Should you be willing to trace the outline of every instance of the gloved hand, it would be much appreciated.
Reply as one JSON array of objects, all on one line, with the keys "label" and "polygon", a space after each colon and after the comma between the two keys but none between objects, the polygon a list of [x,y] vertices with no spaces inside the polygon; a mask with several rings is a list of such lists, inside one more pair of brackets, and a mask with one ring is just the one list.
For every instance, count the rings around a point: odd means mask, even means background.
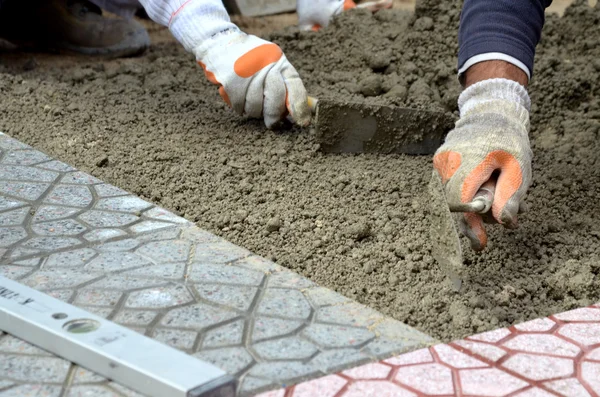
[{"label": "gloved hand", "polygon": [[299,125],[305,126],[310,123],[311,113],[305,88],[296,70],[288,61],[279,46],[254,36],[245,34],[237,29],[231,29],[214,36],[192,50],[210,82],[219,86],[219,91],[224,100],[239,114],[255,118],[263,117],[267,127],[271,127],[289,114]]},{"label": "gloved hand", "polygon": [[332,18],[344,11],[354,8],[365,8],[374,12],[380,9],[391,8],[394,0],[378,0],[365,2],[358,5],[352,0],[297,0],[297,12],[299,20],[299,28],[303,30],[311,30],[316,31],[327,26]]},{"label": "gloved hand", "polygon": [[[528,137],[530,100],[525,88],[516,82],[505,79],[491,79],[476,83],[465,90],[459,98],[460,118],[455,127],[447,136],[444,144],[439,148],[434,157],[434,166],[442,178],[451,212],[464,212],[466,203],[471,202],[475,195],[485,182],[492,178],[497,178],[495,194],[490,218],[508,228],[516,228],[519,210],[524,208],[524,198],[531,183],[531,168],[532,154]],[[487,243],[487,237],[483,222],[483,216],[475,213],[465,213],[461,220],[461,230],[469,239],[474,250],[483,250]]]}]

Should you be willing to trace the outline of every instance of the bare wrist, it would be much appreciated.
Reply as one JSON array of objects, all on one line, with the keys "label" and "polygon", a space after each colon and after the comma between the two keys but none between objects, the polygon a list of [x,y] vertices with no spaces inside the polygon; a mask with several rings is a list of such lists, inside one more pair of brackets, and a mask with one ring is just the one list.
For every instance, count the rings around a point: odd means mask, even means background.
[{"label": "bare wrist", "polygon": [[462,85],[466,88],[474,84],[485,80],[497,78],[502,78],[514,81],[525,87],[528,85],[528,77],[526,73],[518,67],[508,62],[499,60],[493,60],[491,61],[486,61],[475,64],[465,71],[461,80]]}]

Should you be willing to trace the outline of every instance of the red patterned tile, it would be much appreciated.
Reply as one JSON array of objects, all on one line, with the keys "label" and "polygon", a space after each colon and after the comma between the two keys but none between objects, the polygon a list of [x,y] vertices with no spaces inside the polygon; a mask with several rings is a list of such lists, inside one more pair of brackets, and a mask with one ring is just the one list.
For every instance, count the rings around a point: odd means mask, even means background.
[{"label": "red patterned tile", "polygon": [[551,330],[557,324],[550,319],[546,318],[540,318],[542,319],[537,319],[516,325],[515,324],[515,329],[516,329],[522,332],[546,332]]},{"label": "red patterned tile", "polygon": [[600,364],[596,363],[588,362],[584,362],[581,366],[581,377],[582,381],[586,382],[592,389],[592,390],[600,395]]},{"label": "red patterned tile", "polygon": [[441,395],[454,393],[454,388],[451,370],[440,364],[435,363],[433,364],[424,364],[405,367],[400,367],[396,375],[396,381],[428,395]]},{"label": "red patterned tile", "polygon": [[554,315],[554,317],[562,321],[573,321],[596,322],[600,322],[600,309],[596,308],[581,308]]},{"label": "red patterned tile", "polygon": [[377,363],[369,364],[343,371],[343,374],[351,378],[356,379],[384,379],[388,376],[392,369],[391,367],[383,364]]},{"label": "red patterned tile", "polygon": [[264,393],[261,394],[255,397],[284,397],[285,393],[285,389],[278,389],[280,390],[271,391]]},{"label": "red patterned tile", "polygon": [[572,375],[574,371],[574,364],[573,360],[569,359],[519,353],[509,358],[502,366],[529,379],[536,380],[543,380]]},{"label": "red patterned tile", "polygon": [[538,353],[568,357],[575,357],[582,351],[578,346],[568,342],[556,336],[548,334],[523,334],[515,337],[504,343],[503,346],[510,349],[532,353]]},{"label": "red patterned tile", "polygon": [[529,386],[529,383],[508,374],[496,368],[489,368],[487,369],[475,369],[461,370],[459,374],[462,390],[464,394],[471,395],[495,397],[502,397]]},{"label": "red patterned tile", "polygon": [[553,381],[545,382],[544,385],[550,389],[566,397],[591,397],[584,387],[578,380],[574,378],[564,379]]},{"label": "red patterned tile", "polygon": [[580,344],[585,346],[589,346],[600,343],[600,324],[589,323],[569,323],[571,324],[566,324],[561,327],[558,332],[562,335],[571,339]]},{"label": "red patterned tile", "polygon": [[485,343],[483,343],[465,340],[455,341],[454,343],[459,346],[466,349],[472,353],[476,354],[493,362],[496,362],[507,354],[504,350],[496,346]]},{"label": "red patterned tile", "polygon": [[518,393],[513,396],[515,397],[556,397],[555,395],[541,389],[537,388],[532,388]]},{"label": "red patterned tile", "polygon": [[586,354],[586,359],[600,361],[600,347],[593,350]]},{"label": "red patterned tile", "polygon": [[434,361],[429,349],[425,348],[427,349],[422,349],[385,360],[383,362],[393,365],[404,365],[426,363],[430,363]]},{"label": "red patterned tile", "polygon": [[[416,394],[413,393],[390,382],[382,381],[360,381],[352,384],[345,393],[342,394],[343,397],[416,397]],[[314,394],[312,397],[321,396],[318,394]]]},{"label": "red patterned tile", "polygon": [[490,367],[487,364],[468,355],[463,353],[447,345],[436,345],[433,349],[437,354],[440,361],[453,367],[458,369],[467,368],[475,368]]},{"label": "red patterned tile", "polygon": [[503,339],[512,333],[509,330],[505,328],[495,330],[491,331],[468,337],[467,339],[486,342],[492,343],[496,343]]},{"label": "red patterned tile", "polygon": [[346,385],[347,381],[339,376],[335,375],[330,375],[300,384],[295,387],[293,397],[312,397],[316,396],[329,397],[333,397]]}]

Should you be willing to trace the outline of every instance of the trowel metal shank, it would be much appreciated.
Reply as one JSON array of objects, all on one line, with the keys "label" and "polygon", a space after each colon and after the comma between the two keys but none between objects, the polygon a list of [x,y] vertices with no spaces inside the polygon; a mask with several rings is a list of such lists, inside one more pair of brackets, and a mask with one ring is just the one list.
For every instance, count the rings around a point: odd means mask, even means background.
[{"label": "trowel metal shank", "polygon": [[453,127],[454,119],[443,113],[417,109],[346,102],[340,102],[324,99],[319,99],[315,117],[316,123],[317,139],[321,146],[322,151],[332,153],[376,153],[387,154],[398,153],[418,155],[433,154],[442,143],[447,132]]}]

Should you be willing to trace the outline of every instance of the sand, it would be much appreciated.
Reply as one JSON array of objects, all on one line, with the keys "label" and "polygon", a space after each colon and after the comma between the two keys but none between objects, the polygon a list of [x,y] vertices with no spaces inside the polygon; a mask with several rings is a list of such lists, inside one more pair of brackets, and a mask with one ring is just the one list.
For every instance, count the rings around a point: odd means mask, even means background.
[{"label": "sand", "polygon": [[[592,303],[600,299],[599,151],[600,107],[597,90],[600,75],[599,8],[592,9],[580,1],[561,18],[550,15],[541,44],[531,91],[533,103],[531,140],[534,152],[534,184],[528,197],[530,212],[521,218],[518,230],[491,229],[489,248],[482,254],[471,253],[464,242],[468,279],[461,293],[456,293],[433,259],[428,238],[427,184],[431,170],[431,158],[394,155],[323,155],[309,129],[266,130],[260,121],[248,121],[232,114],[192,60],[161,28],[152,27],[155,44],[142,58],[111,60],[26,54],[4,55],[0,62],[0,129],[52,155],[182,215],[206,229],[269,258],[326,286],[445,341]],[[431,0],[418,4],[415,17],[397,9],[373,15],[361,11],[347,12],[321,33],[304,33],[292,28],[271,35],[298,68],[311,94],[355,100],[432,107],[456,115],[456,33],[459,11],[445,2]]]}]

